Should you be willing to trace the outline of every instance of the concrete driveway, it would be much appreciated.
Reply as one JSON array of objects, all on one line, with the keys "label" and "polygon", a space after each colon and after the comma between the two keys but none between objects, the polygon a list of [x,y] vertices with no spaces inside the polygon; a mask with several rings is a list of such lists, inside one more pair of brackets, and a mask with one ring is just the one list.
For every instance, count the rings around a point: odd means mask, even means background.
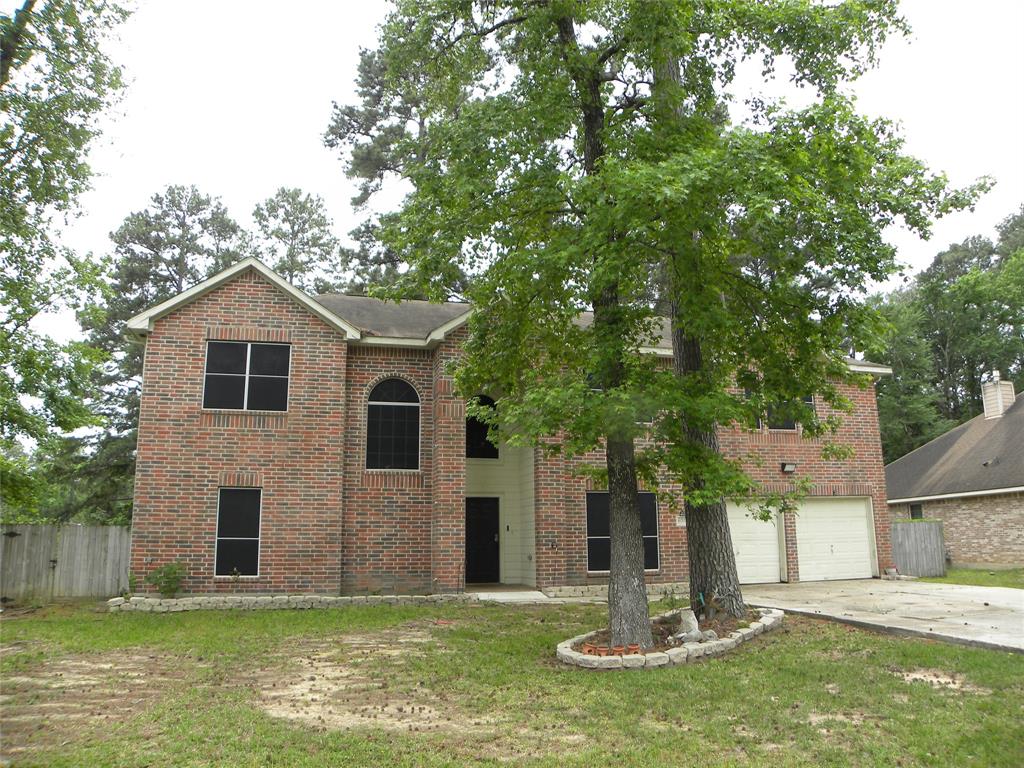
[{"label": "concrete driveway", "polygon": [[1024,589],[939,584],[915,581],[871,580],[812,582],[788,584],[748,585],[743,587],[744,598],[750,605],[780,608],[789,612],[825,617],[852,624],[903,635],[919,636],[962,644],[1024,653]]}]

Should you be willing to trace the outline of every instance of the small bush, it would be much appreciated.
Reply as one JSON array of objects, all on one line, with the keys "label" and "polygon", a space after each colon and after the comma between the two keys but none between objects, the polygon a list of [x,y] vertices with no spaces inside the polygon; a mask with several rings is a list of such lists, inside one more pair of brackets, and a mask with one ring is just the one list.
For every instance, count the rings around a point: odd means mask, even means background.
[{"label": "small bush", "polygon": [[147,583],[155,586],[162,597],[167,598],[173,598],[179,591],[186,574],[186,570],[183,564],[179,562],[170,562],[152,571],[146,578]]}]

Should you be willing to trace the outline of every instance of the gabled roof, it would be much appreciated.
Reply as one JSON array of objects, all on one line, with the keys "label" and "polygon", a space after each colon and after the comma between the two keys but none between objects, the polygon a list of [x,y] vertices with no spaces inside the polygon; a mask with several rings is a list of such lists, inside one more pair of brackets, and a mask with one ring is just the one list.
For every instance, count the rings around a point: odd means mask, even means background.
[{"label": "gabled roof", "polygon": [[157,320],[219,287],[248,269],[253,269],[291,298],[328,324],[344,334],[346,339],[358,340],[361,336],[359,329],[316,302],[307,294],[293,286],[256,258],[250,257],[238,262],[204,281],[161,303],[129,319],[126,324],[129,332],[137,335],[144,336],[153,330],[153,324]]},{"label": "gabled roof", "polygon": [[374,343],[371,339],[376,338],[393,340],[426,341],[433,338],[438,339],[466,321],[471,313],[471,306],[465,303],[451,303],[440,304],[417,300],[406,300],[399,303],[389,302],[363,296],[352,296],[341,294],[325,294],[312,297],[315,301],[339,317],[343,317],[362,331],[361,342]]},{"label": "gabled roof", "polygon": [[[141,337],[151,332],[155,321],[220,286],[248,269],[252,269],[321,319],[344,334],[347,340],[366,345],[431,348],[468,320],[474,310],[469,304],[453,302],[440,304],[417,300],[407,300],[396,303],[363,296],[352,296],[335,293],[311,296],[290,284],[258,259],[250,257],[243,260],[176,296],[153,307],[127,321],[127,330]],[[641,352],[666,357],[672,357],[672,343],[668,319],[664,318],[654,346],[640,348]],[[848,359],[851,371],[878,375],[891,373],[891,369],[874,363]],[[593,312],[582,312],[577,321],[584,328],[593,323]]]},{"label": "gabled roof", "polygon": [[927,499],[934,497],[983,495],[1009,490],[1024,490],[1024,397],[1020,397],[998,418],[986,419],[983,414],[955,428],[886,466],[887,491],[890,504]]}]

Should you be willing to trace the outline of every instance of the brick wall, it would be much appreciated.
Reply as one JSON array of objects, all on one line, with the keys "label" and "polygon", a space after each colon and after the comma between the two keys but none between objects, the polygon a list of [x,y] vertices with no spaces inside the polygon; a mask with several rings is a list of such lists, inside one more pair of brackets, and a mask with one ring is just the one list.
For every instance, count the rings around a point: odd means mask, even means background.
[{"label": "brick wall", "polygon": [[[850,447],[854,454],[846,460],[826,460],[821,457],[824,439],[806,439],[796,430],[776,430],[762,429],[754,432],[738,429],[720,430],[721,449],[725,455],[740,459],[750,476],[774,492],[792,489],[792,478],[809,478],[812,482],[810,496],[854,496],[871,498],[877,559],[880,572],[892,566],[891,527],[887,503],[875,391],[873,386],[839,385],[839,391],[855,405],[852,413],[839,413],[843,424],[831,440]],[[798,581],[795,533],[799,520],[788,519],[784,521],[786,533],[788,579]],[[833,410],[816,397],[814,405],[820,419],[833,415]],[[796,471],[790,476],[781,471],[782,462],[796,463]]]},{"label": "brick wall", "polygon": [[[348,392],[347,422],[348,426],[344,460],[345,512],[343,518],[344,536],[340,566],[343,594],[431,592],[431,562],[432,466],[435,441],[433,417],[434,399],[432,354],[428,350],[354,347],[350,348],[345,385]],[[403,378],[415,388],[420,398],[420,468],[416,470],[366,470],[366,428],[368,395],[376,384],[389,377]]]},{"label": "brick wall", "polygon": [[[454,393],[448,365],[458,356],[466,329],[459,329],[434,350],[350,345],[339,334],[250,270],[156,322],[147,343],[140,425],[131,570],[140,577],[167,561],[183,561],[189,573],[186,591],[308,591],[334,593],[447,592],[464,589],[465,405]],[[890,566],[889,523],[873,390],[848,387],[843,392],[855,402],[856,412],[847,416],[837,439],[852,446],[856,455],[848,461],[822,461],[820,440],[804,440],[795,432],[722,430],[721,441],[725,455],[744,458],[749,472],[764,484],[783,489],[791,480],[778,469],[783,460],[797,463],[797,474],[815,479],[814,495],[872,497],[880,567]],[[572,460],[534,451],[535,550],[537,586],[602,584],[607,578],[587,572],[585,499],[592,482],[576,473],[582,463],[604,463],[602,451]],[[289,342],[292,346],[292,373],[288,413],[255,413],[202,410],[203,372],[207,339]],[[365,465],[367,398],[375,383],[392,376],[404,378],[420,395],[420,465],[418,470],[366,470]],[[218,488],[226,485],[263,488],[260,577],[236,579],[213,577]],[[675,583],[688,579],[686,532],[679,509],[659,501],[660,569],[647,575],[650,583]],[[786,518],[788,568],[791,580],[798,578],[794,519]]]},{"label": "brick wall", "polygon": [[[990,565],[1024,567],[1024,493],[1013,493],[920,502],[924,518],[942,520],[946,550],[954,565]],[[909,504],[898,504],[891,507],[893,520],[910,518]]]},{"label": "brick wall", "polygon": [[[250,270],[156,322],[146,346],[139,429],[132,539],[131,570],[139,579],[170,560],[184,562],[188,573],[185,591],[338,591],[340,574],[343,500],[340,467],[344,451],[346,341],[334,330]],[[206,340],[211,339],[291,342],[292,363],[287,413],[252,413],[202,410]],[[213,576],[218,492],[220,486],[262,487],[262,537],[260,547],[260,577],[235,579]]]}]

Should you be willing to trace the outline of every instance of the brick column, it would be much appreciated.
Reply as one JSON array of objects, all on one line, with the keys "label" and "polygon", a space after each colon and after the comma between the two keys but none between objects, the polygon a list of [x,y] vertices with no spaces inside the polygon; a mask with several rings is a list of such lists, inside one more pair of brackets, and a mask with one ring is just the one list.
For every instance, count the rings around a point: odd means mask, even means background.
[{"label": "brick column", "polygon": [[787,511],[783,513],[784,537],[785,541],[786,581],[790,583],[799,582],[799,569],[797,545],[796,530],[796,516],[794,512]]},{"label": "brick column", "polygon": [[[536,579],[538,589],[568,584],[565,557],[562,549],[566,542],[566,489],[568,470],[566,460],[560,455],[546,456],[541,448],[536,448],[534,455],[534,496]],[[585,530],[581,537],[585,547]]]},{"label": "brick column", "polygon": [[431,555],[432,591],[438,593],[463,591],[465,584],[464,576],[465,554],[465,403],[454,395],[453,381],[445,368],[455,352],[451,343],[438,348],[434,361],[433,456],[432,478]]}]

